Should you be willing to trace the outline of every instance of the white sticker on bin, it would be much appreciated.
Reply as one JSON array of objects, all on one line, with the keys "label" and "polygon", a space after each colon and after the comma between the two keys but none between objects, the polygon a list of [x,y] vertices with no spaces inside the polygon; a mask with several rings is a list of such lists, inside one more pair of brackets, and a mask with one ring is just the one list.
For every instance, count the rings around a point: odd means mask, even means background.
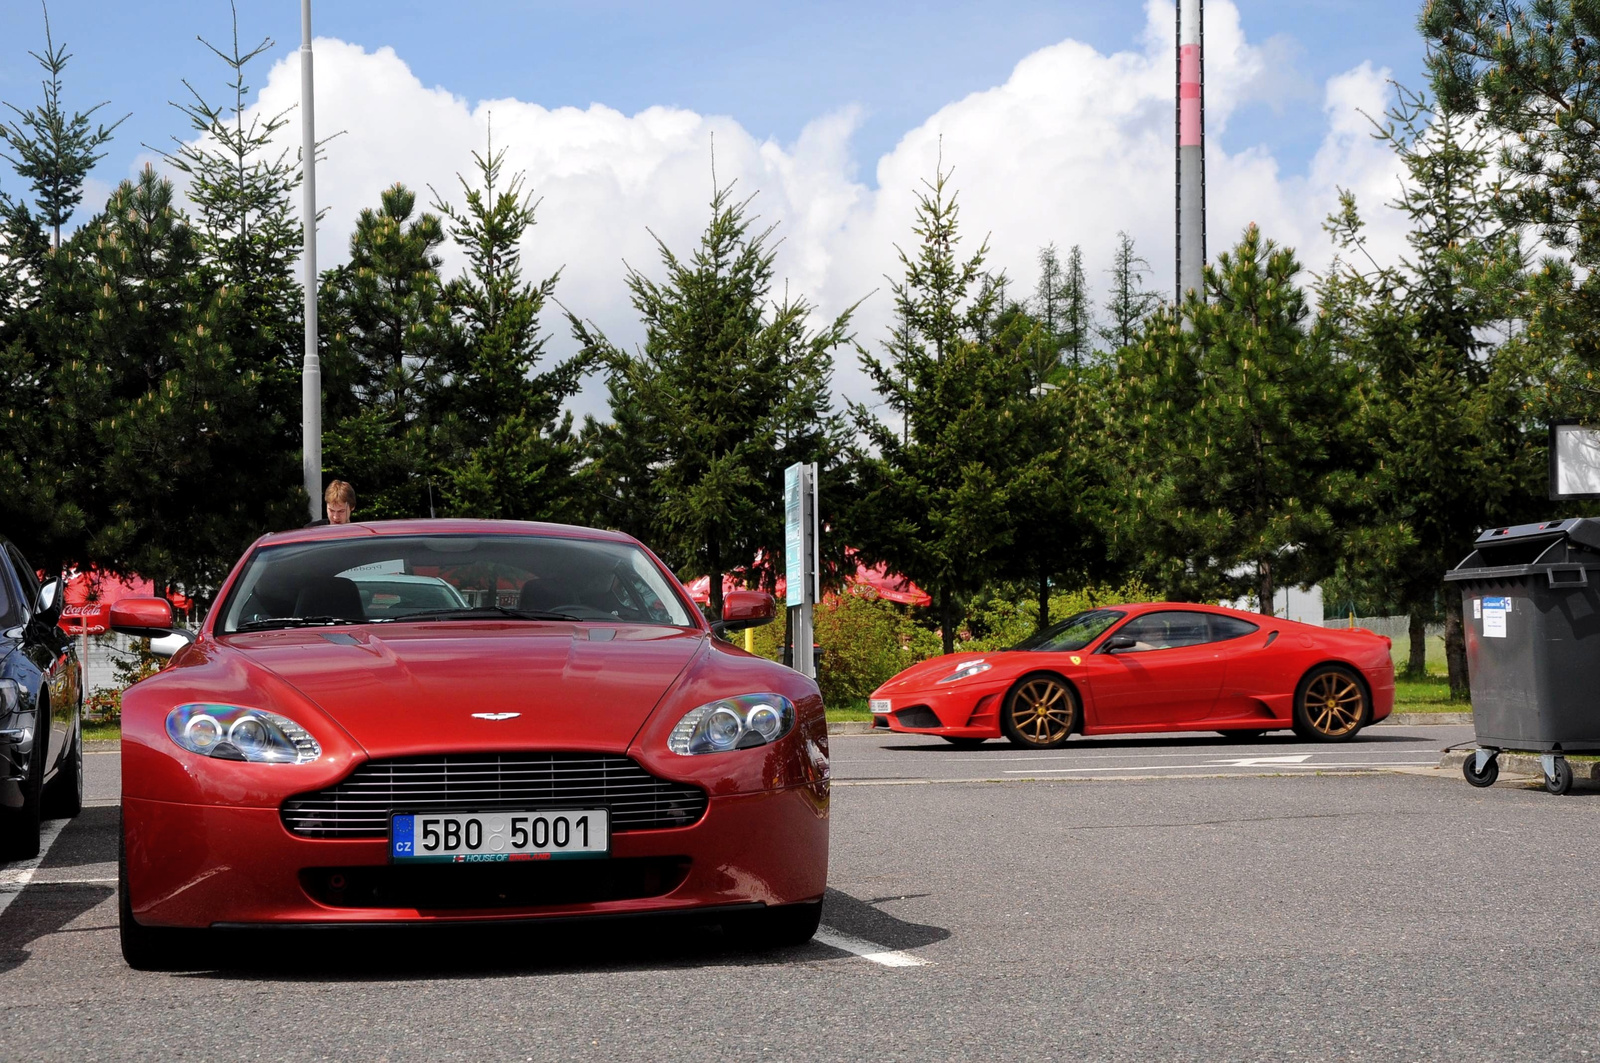
[{"label": "white sticker on bin", "polygon": [[1482,602],[1483,606],[1482,620],[1484,637],[1492,637],[1503,638],[1507,637],[1507,616],[1511,609],[1511,599],[1507,597],[1485,597]]},{"label": "white sticker on bin", "polygon": [[1482,599],[1473,599],[1473,619],[1481,619],[1482,615]]}]

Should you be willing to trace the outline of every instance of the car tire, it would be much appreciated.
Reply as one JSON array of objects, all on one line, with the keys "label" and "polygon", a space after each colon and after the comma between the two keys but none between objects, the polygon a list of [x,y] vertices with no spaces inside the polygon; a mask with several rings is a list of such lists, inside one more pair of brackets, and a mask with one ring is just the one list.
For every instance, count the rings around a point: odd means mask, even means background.
[{"label": "car tire", "polygon": [[[28,777],[22,782],[23,804],[19,809],[0,809],[0,859],[25,860],[38,856],[40,849],[40,835],[42,824],[42,779],[45,767],[48,732],[40,732],[36,727],[33,748],[29,757]],[[46,711],[41,704],[38,716],[43,717]]]},{"label": "car tire", "polygon": [[822,901],[774,906],[757,911],[740,913],[738,917],[727,921],[723,928],[740,948],[756,951],[800,946],[810,941],[820,925]]},{"label": "car tire", "polygon": [[1295,695],[1293,730],[1303,739],[1319,742],[1339,742],[1352,739],[1367,722],[1371,712],[1370,700],[1363,682],[1355,672],[1345,666],[1328,664],[1314,667],[1302,678]]},{"label": "car tire", "polygon": [[1050,673],[1035,673],[1024,676],[1006,695],[1001,712],[1001,728],[1004,735],[1013,745],[1030,749],[1053,749],[1062,747],[1079,724],[1080,704],[1075,691],[1063,678]]},{"label": "car tire", "polygon": [[74,724],[72,745],[68,751],[64,762],[47,788],[45,794],[45,811],[52,818],[74,818],[82,812],[84,783],[82,718],[80,714]]},{"label": "car tire", "polygon": [[982,738],[964,737],[940,736],[947,742],[958,749],[962,749],[966,750],[975,749],[983,745],[986,740]]},{"label": "car tire", "polygon": [[143,926],[134,919],[129,891],[125,835],[119,822],[118,885],[118,918],[120,945],[124,960],[131,969],[143,971],[170,971],[192,968],[203,931]]}]

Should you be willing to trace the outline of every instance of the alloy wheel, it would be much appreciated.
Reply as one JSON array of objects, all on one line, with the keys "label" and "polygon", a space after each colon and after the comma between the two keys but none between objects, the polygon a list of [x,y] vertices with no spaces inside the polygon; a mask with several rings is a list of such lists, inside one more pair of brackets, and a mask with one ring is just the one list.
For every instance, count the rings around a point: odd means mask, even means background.
[{"label": "alloy wheel", "polygon": [[1078,707],[1075,694],[1061,679],[1051,676],[1032,676],[1024,679],[1007,698],[1003,719],[1005,735],[1016,744],[1034,748],[1053,748],[1064,744],[1076,724]]}]

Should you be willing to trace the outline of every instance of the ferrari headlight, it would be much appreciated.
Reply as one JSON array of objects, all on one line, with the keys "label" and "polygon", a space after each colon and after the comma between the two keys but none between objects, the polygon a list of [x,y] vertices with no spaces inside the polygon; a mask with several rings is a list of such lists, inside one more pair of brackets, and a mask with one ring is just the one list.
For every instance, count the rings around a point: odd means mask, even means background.
[{"label": "ferrari headlight", "polygon": [[13,711],[19,706],[21,699],[21,688],[15,681],[0,679],[0,713],[9,713]]},{"label": "ferrari headlight", "polygon": [[167,716],[166,729],[172,741],[188,751],[218,759],[259,763],[301,764],[317,760],[321,754],[320,744],[302,727],[284,716],[252,708],[217,704],[187,704],[176,708]]},{"label": "ferrari headlight", "polygon": [[963,663],[955,671],[939,680],[938,683],[948,683],[966,679],[990,670],[993,666],[981,658]]},{"label": "ferrari headlight", "polygon": [[781,695],[765,693],[726,698],[697,707],[683,716],[669,736],[668,745],[672,752],[683,755],[720,752],[763,745],[780,739],[792,729],[795,717],[793,704]]}]

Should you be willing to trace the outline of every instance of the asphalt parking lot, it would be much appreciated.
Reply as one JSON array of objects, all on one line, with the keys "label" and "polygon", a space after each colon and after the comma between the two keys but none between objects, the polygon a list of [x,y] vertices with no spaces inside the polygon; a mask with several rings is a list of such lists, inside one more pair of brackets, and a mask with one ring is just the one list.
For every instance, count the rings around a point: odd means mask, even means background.
[{"label": "asphalt parking lot", "polygon": [[116,755],[89,756],[89,809],[59,833],[40,866],[0,869],[0,1059],[321,1059],[328,1058],[661,1059],[1452,1058],[1480,1054],[1581,1060],[1600,1050],[1600,967],[1588,935],[1600,898],[1600,790],[1553,797],[1509,778],[1482,792],[1436,766],[1442,747],[1471,739],[1470,727],[1374,727],[1348,746],[1308,747],[1289,737],[1248,742],[1181,736],[1079,740],[1053,755],[879,735],[836,738],[832,882],[820,939],[801,949],[745,954],[714,926],[675,922],[510,933],[246,935],[221,942],[212,971],[141,975],[122,966],[115,936]]}]

